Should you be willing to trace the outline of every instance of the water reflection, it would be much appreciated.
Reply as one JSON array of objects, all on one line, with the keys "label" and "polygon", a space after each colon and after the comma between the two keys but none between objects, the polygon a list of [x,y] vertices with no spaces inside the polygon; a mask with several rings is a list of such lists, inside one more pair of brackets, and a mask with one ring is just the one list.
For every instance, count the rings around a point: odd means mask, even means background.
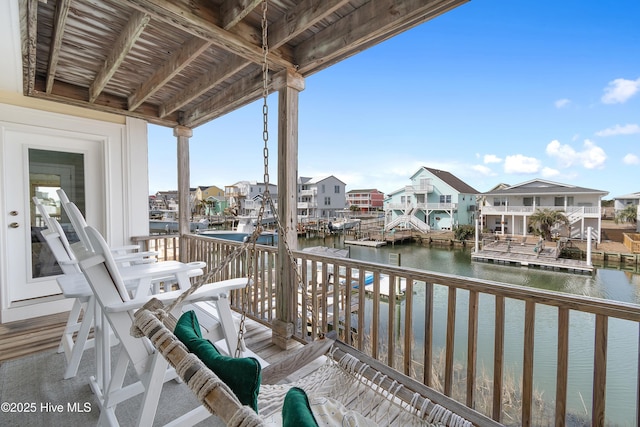
[{"label": "water reflection", "polygon": [[[431,271],[536,288],[554,291],[640,304],[640,274],[636,272],[606,268],[596,268],[594,275],[577,274],[559,271],[543,270],[525,267],[508,266],[477,262],[472,262],[470,249],[455,249],[436,247],[427,247],[412,243],[376,248],[349,246],[352,259],[388,264],[390,253],[401,254],[401,265]],[[343,239],[338,236],[324,239],[300,239],[300,248],[314,246],[344,247]]]}]

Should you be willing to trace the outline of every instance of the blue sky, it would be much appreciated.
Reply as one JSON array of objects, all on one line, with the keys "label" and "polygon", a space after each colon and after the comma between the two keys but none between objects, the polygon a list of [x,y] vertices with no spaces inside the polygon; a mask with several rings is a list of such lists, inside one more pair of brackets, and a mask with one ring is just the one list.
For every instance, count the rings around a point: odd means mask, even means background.
[{"label": "blue sky", "polygon": [[[298,175],[312,177],[335,176],[346,183],[348,189],[375,188],[388,193],[411,183],[409,179],[422,165],[449,171],[482,193],[500,183],[515,184],[537,178],[607,191],[608,199],[640,190],[640,0],[475,0],[306,79],[306,89],[300,93]],[[223,187],[241,180],[263,181],[262,105],[260,101],[195,129],[190,142],[191,186],[212,185]],[[176,141],[170,129],[150,125],[149,130],[150,193],[176,188]],[[270,179],[277,180],[277,97],[269,96],[270,122]]]}]

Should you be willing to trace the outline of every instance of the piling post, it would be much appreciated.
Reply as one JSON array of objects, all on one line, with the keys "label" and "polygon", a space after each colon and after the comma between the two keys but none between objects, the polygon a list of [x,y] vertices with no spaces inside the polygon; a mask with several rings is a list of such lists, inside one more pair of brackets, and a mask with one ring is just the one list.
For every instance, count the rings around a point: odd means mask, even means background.
[{"label": "piling post", "polygon": [[587,227],[587,245],[586,252],[587,250],[586,256],[586,260],[587,266],[591,266],[592,265],[591,254],[592,234],[592,227]]}]

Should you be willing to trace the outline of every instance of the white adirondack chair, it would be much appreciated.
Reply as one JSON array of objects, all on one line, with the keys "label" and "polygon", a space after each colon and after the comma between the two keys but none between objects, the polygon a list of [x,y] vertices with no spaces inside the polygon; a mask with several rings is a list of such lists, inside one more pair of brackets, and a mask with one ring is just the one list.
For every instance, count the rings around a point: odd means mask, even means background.
[{"label": "white adirondack chair", "polygon": [[[34,196],[33,201],[47,226],[42,232],[44,238],[65,277],[58,281],[64,296],[74,300],[57,352],[65,354],[67,364],[64,374],[65,380],[76,375],[84,350],[94,347],[94,340],[88,338],[95,319],[95,305],[92,291],[80,269],[74,250],[80,244],[71,244],[58,221],[50,216],[40,201]],[[158,289],[160,283],[178,283],[180,288],[184,289],[190,286],[189,279],[202,274],[205,263],[191,263],[186,265],[176,262],[171,262],[150,264],[148,256],[154,253],[130,253],[125,256],[122,249],[114,255],[119,267],[123,269],[130,292],[135,292],[142,287],[146,295],[150,287],[154,290]],[[220,331],[217,335],[212,332],[213,336],[219,339],[222,335]]]},{"label": "white adirondack chair", "polygon": [[[92,377],[91,385],[98,398],[101,408],[100,425],[119,425],[114,411],[117,404],[139,393],[145,393],[139,416],[138,426],[152,425],[163,383],[167,380],[175,377],[175,372],[168,368],[166,360],[156,352],[148,340],[135,338],[130,335],[134,311],[148,301],[150,296],[138,293],[132,299],[119,269],[104,239],[95,228],[88,226],[85,230],[93,251],[87,252],[80,257],[80,266],[95,296],[105,320],[110,326],[122,346],[114,372],[107,380],[103,390]],[[212,301],[218,308],[218,315],[224,330],[231,331],[237,338],[237,334],[228,304],[226,293],[234,289],[241,289],[247,285],[249,279],[241,278],[203,285],[183,303],[187,304],[203,300]],[[208,412],[201,407],[180,418],[179,425],[186,425],[198,422],[209,416]],[[183,293],[183,290],[159,293],[154,297],[164,302],[169,303]],[[124,385],[125,372],[131,363],[140,380],[132,384]],[[98,341],[97,346],[104,344]]]}]

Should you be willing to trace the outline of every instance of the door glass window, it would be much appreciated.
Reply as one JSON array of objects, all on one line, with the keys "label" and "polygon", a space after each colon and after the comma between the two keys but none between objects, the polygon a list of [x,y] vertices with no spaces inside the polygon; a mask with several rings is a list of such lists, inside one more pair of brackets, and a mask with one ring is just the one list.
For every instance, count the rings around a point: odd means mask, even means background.
[{"label": "door glass window", "polygon": [[[70,222],[64,213],[57,193],[57,189],[63,189],[71,201],[77,205],[81,212],[85,213],[84,154],[34,149],[29,149],[29,198],[36,197],[41,201],[50,217],[57,219],[62,226],[70,242],[74,242],[78,240],[72,230]],[[31,204],[31,277],[36,278],[57,275],[62,273],[42,235],[42,231],[46,228],[46,223],[32,202]]]}]

